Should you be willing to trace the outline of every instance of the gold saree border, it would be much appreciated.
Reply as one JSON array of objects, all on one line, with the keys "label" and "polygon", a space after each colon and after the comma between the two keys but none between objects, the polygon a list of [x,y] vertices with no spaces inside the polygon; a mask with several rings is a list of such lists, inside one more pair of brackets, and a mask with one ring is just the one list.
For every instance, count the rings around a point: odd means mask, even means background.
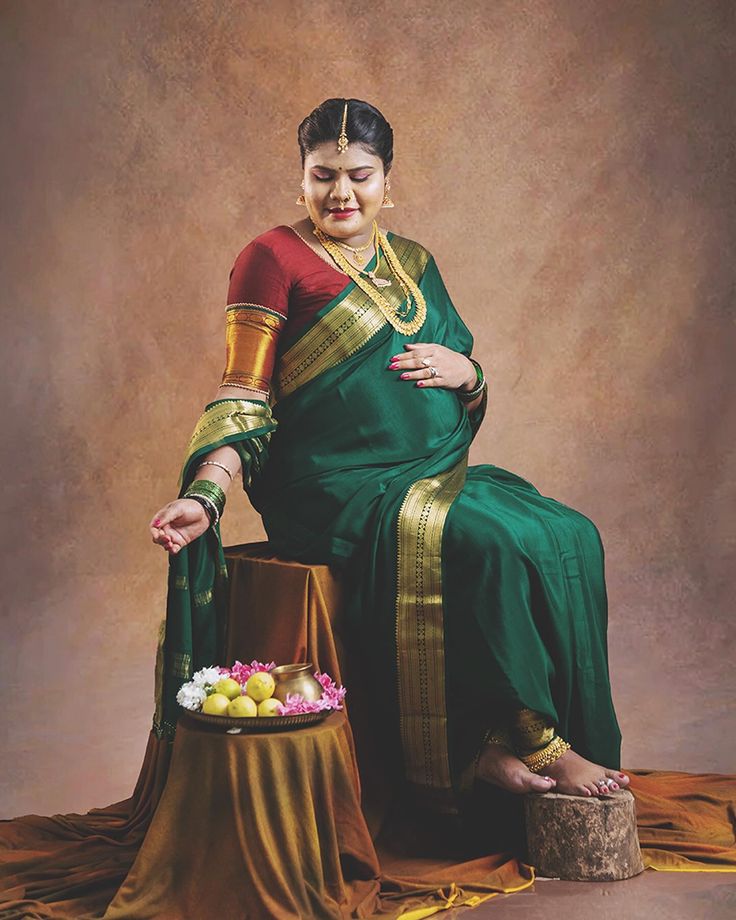
[{"label": "gold saree border", "polygon": [[[301,338],[285,351],[281,358],[278,380],[278,399],[286,396],[354,354],[388,323],[381,311],[365,292],[356,286],[343,299],[316,322]],[[392,234],[391,245],[408,274],[419,283],[431,255],[420,243]],[[381,292],[393,307],[399,307],[404,301],[403,292],[394,279],[392,286],[382,288]],[[384,258],[375,275],[385,278],[390,277],[390,271]]]},{"label": "gold saree border", "polygon": [[448,747],[447,711],[445,693],[445,656],[442,581],[442,539],[444,526],[451,504],[464,485],[468,459],[467,453],[456,465],[447,471],[415,482],[408,489],[398,513],[397,537],[396,647],[400,727],[406,777],[428,803],[442,810],[454,810]]},{"label": "gold saree border", "polygon": [[[182,475],[192,457],[203,449],[226,438],[264,428],[272,430],[278,425],[272,417],[270,406],[249,400],[235,399],[220,400],[205,410],[200,417],[188,445]],[[180,479],[180,488],[184,479]]]}]

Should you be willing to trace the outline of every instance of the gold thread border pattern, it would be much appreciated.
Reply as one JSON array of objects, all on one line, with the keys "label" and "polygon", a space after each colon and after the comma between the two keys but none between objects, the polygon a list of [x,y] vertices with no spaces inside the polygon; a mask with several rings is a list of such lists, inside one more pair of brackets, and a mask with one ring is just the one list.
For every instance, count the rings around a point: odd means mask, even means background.
[{"label": "gold thread border pattern", "polygon": [[[242,434],[265,428],[264,436],[268,439],[278,423],[272,416],[270,406],[247,400],[229,399],[219,401],[201,414],[188,445],[182,474],[192,456],[207,446],[230,436]],[[181,476],[179,486],[183,485]]]},{"label": "gold thread border pattern", "polygon": [[[333,308],[284,353],[281,359],[278,381],[278,397],[282,398],[353,355],[389,322],[366,293],[356,286],[340,303]],[[431,255],[425,248],[414,241],[393,235],[390,243],[405,270],[418,284]],[[397,297],[400,288],[392,286],[392,293],[388,294],[388,288],[382,289],[382,294],[396,308],[403,302],[403,292]],[[384,258],[376,273],[378,277],[388,277],[390,272]]]},{"label": "gold thread border pattern", "polygon": [[468,459],[466,454],[455,466],[446,472],[414,482],[407,491],[397,517],[396,651],[401,738],[407,779],[418,787],[435,790],[452,790],[448,748],[447,713],[445,694],[445,659],[441,561],[441,549],[443,529],[451,504],[462,488],[465,481]]},{"label": "gold thread border pattern", "polygon": [[235,303],[233,304],[228,304],[226,308],[226,313],[233,311],[251,310],[257,312],[269,314],[282,322],[287,322],[288,316],[270,307],[254,303]]}]

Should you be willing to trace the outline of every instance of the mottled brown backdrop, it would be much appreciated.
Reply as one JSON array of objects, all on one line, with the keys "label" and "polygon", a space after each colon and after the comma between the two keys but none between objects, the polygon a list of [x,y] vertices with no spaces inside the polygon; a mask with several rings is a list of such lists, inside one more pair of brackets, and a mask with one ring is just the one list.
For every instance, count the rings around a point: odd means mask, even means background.
[{"label": "mottled brown backdrop", "polygon": [[[237,252],[254,234],[303,215],[294,202],[301,180],[295,129],[305,113],[329,96],[355,96],[377,104],[396,130],[393,200],[384,225],[422,242],[435,254],[455,303],[476,336],[476,352],[491,376],[490,412],[472,450],[472,460],[509,468],[596,521],[606,543],[614,691],[624,732],[626,765],[701,771],[734,769],[728,699],[733,697],[733,521],[734,49],[733,5],[729,2],[570,0],[345,3],[335,0],[260,3],[229,0],[6,0],[0,9],[3,203],[0,218],[3,318],[0,354],[5,383],[2,407],[2,788],[0,814],[82,810],[127,796],[137,775],[150,724],[156,627],[164,611],[166,557],[148,541],[149,515],[173,495],[186,440],[222,373],[227,275]],[[261,538],[260,523],[242,495],[230,504],[224,534],[229,542]]]}]

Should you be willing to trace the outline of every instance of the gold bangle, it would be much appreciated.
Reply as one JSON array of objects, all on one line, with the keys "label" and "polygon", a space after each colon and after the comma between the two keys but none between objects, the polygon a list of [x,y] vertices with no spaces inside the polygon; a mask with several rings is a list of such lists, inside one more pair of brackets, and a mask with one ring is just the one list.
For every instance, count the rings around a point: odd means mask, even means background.
[{"label": "gold bangle", "polygon": [[270,390],[265,390],[261,388],[257,387],[247,386],[242,384],[236,383],[223,383],[218,386],[218,388],[230,388],[228,387],[250,390],[261,393],[268,397],[270,396]]},{"label": "gold bangle", "polygon": [[559,736],[555,736],[550,743],[540,750],[528,755],[519,757],[531,772],[538,773],[553,763],[567,751],[572,746]]}]

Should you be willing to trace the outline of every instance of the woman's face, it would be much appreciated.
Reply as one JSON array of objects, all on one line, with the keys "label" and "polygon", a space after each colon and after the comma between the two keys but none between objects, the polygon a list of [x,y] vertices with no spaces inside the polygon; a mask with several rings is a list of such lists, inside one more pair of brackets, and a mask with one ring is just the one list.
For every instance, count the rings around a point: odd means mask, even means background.
[{"label": "woman's face", "polygon": [[338,153],[336,141],[329,141],[320,145],[306,156],[304,170],[304,195],[309,216],[317,226],[330,236],[346,240],[355,238],[366,242],[372,229],[372,224],[381,209],[384,196],[384,173],[382,160],[356,142],[351,142],[343,153]]}]

